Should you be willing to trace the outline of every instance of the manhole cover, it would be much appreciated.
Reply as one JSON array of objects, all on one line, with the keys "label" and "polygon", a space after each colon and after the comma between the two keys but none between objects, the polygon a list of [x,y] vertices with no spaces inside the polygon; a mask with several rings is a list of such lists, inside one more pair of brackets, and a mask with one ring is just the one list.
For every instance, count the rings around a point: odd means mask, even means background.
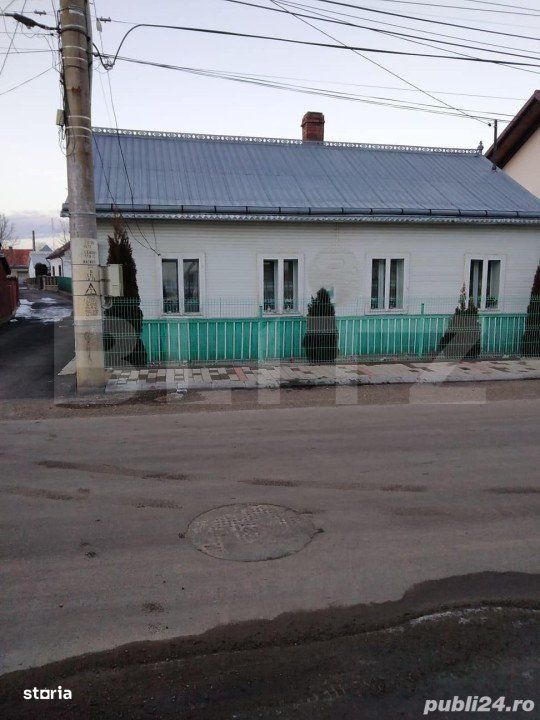
[{"label": "manhole cover", "polygon": [[307,544],[317,531],[307,515],[298,513],[289,508],[268,504],[236,504],[213,509],[195,518],[189,525],[186,536],[197,549],[216,558],[241,561],[258,561],[278,558],[297,552]]}]

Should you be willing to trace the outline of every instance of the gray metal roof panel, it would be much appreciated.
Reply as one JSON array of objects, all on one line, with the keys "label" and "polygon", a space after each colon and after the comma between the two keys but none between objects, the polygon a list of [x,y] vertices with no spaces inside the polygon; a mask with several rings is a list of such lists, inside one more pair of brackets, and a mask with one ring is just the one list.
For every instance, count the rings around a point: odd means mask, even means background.
[{"label": "gray metal roof panel", "polygon": [[147,206],[189,211],[193,208],[227,208],[227,212],[255,207],[259,213],[290,209],[290,214],[302,211],[356,213],[361,207],[369,214],[411,214],[427,213],[477,215],[496,213],[525,213],[529,216],[540,216],[540,201],[500,170],[493,173],[491,163],[479,153],[461,150],[334,143],[308,143],[250,138],[235,138],[95,129],[94,140],[97,150],[94,155],[96,206],[118,205],[122,207]]}]

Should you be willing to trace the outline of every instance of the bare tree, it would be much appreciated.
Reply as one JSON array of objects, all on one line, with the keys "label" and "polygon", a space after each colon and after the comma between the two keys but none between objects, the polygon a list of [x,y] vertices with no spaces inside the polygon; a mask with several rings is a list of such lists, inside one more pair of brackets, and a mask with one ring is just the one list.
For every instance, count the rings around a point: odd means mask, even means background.
[{"label": "bare tree", "polygon": [[63,218],[51,218],[51,237],[54,247],[56,244],[63,245],[70,240],[68,221]]},{"label": "bare tree", "polygon": [[14,228],[13,224],[6,215],[0,213],[0,248],[14,240]]}]

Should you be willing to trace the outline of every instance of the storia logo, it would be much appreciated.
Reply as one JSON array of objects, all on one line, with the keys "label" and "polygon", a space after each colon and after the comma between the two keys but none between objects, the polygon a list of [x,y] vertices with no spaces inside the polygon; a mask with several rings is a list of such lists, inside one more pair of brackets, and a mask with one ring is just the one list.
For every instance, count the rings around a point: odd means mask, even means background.
[{"label": "storia logo", "polygon": [[49,700],[55,699],[68,700],[72,700],[72,694],[71,690],[62,688],[60,684],[58,688],[50,689],[39,689],[35,687],[31,689],[25,689],[23,692],[24,699]]}]

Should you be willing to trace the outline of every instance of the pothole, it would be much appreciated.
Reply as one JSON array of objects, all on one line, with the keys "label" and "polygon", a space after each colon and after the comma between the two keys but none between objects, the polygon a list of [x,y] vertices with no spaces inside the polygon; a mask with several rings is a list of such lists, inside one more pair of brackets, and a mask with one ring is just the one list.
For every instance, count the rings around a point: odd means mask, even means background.
[{"label": "pothole", "polygon": [[195,548],[208,555],[222,559],[248,562],[280,558],[297,552],[307,545],[318,531],[308,516],[297,512],[290,508],[269,504],[234,504],[213,509],[198,516],[189,525],[186,536]]}]

